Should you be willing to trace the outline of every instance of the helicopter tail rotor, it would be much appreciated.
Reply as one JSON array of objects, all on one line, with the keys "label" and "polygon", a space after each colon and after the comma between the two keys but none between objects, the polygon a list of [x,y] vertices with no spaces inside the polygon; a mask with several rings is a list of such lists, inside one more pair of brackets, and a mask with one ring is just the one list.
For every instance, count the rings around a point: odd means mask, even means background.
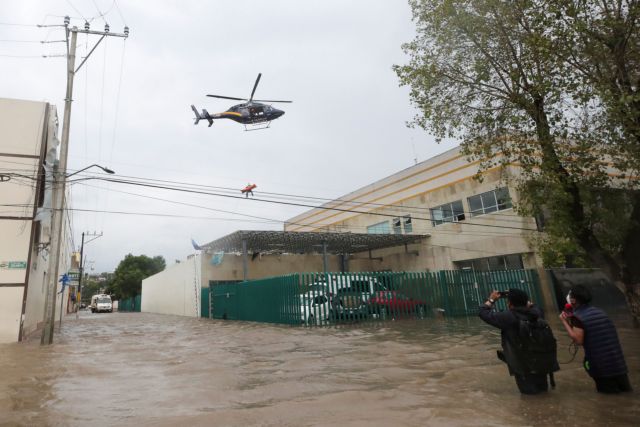
[{"label": "helicopter tail rotor", "polygon": [[198,111],[194,105],[190,105],[196,117],[195,118],[194,126],[198,124],[200,120],[205,120],[209,123],[208,127],[211,127],[213,123],[213,119],[211,115],[208,113],[206,109],[202,109],[202,114],[198,113]]},{"label": "helicopter tail rotor", "polygon": [[211,127],[213,124],[213,120],[209,113],[208,113],[206,109],[204,109],[203,108],[202,113],[203,118],[207,120],[209,124],[208,127]]}]

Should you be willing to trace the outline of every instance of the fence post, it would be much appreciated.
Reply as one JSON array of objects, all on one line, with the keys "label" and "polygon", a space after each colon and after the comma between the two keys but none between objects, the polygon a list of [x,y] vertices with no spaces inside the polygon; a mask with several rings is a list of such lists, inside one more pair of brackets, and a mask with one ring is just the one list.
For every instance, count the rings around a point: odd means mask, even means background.
[{"label": "fence post", "polygon": [[451,310],[449,298],[448,280],[447,276],[446,271],[442,270],[438,272],[439,276],[439,281],[444,301],[444,307],[446,316],[452,315]]}]

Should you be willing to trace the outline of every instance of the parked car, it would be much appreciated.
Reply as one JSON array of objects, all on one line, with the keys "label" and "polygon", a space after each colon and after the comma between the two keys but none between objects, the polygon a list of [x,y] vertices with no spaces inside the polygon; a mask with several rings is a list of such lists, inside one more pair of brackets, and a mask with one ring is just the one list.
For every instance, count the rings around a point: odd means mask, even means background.
[{"label": "parked car", "polygon": [[331,304],[332,299],[328,294],[314,290],[300,295],[301,321],[306,324],[323,324],[329,322],[333,314]]},{"label": "parked car", "polygon": [[357,276],[332,276],[329,285],[330,295],[334,296],[332,300],[332,307],[333,313],[337,318],[344,319],[359,319],[368,317],[370,313],[369,306],[369,300],[374,293],[385,288],[378,280],[377,278],[363,275]]},{"label": "parked car", "polygon": [[369,309],[371,314],[378,315],[381,319],[385,319],[390,316],[396,317],[413,316],[420,318],[424,318],[426,311],[426,302],[422,300],[413,298],[396,291],[385,290],[376,292],[369,298]]}]

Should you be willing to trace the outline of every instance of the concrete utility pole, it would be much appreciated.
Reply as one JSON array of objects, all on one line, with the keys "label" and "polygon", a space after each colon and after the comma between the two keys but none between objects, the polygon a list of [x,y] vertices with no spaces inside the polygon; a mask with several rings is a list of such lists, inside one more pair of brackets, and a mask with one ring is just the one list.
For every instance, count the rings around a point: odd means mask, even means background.
[{"label": "concrete utility pole", "polygon": [[[84,268],[83,251],[85,243],[85,233],[89,237],[94,237],[94,238],[86,242],[87,244],[98,238],[103,236],[103,233],[97,234],[94,232],[93,234],[82,232],[82,240],[80,252],[79,276],[78,281],[78,302],[77,300],[78,307],[81,303],[82,293],[82,284],[84,272]],[[76,311],[76,319],[79,317],[77,309]]]},{"label": "concrete utility pole", "polygon": [[[110,36],[127,38],[129,34],[129,28],[124,26],[124,33],[110,33],[107,23],[103,32],[90,30],[89,23],[85,21],[84,30],[80,30],[76,27],[69,28],[70,18],[66,15],[64,22],[67,45],[67,83],[62,134],[60,144],[60,162],[53,167],[52,201],[51,242],[51,251],[49,259],[49,284],[45,300],[45,310],[44,325],[41,340],[41,345],[47,345],[53,342],[55,319],[55,307],[61,250],[66,186],[66,176],[71,110],[73,91],[74,76],[105,37]],[[74,70],[75,64],[77,33],[93,34],[102,36],[97,42],[78,67]],[[69,44],[69,34],[72,38]]]}]

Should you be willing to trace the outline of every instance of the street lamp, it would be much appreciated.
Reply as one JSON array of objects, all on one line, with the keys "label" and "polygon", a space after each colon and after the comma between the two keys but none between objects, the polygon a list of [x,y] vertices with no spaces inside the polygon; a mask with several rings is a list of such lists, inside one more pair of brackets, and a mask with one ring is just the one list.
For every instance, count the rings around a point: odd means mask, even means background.
[{"label": "street lamp", "polygon": [[93,167],[97,167],[101,169],[105,172],[109,174],[113,174],[116,173],[112,170],[106,167],[101,166],[97,164],[93,164],[70,174],[66,175],[66,179],[70,177],[86,170]]}]

